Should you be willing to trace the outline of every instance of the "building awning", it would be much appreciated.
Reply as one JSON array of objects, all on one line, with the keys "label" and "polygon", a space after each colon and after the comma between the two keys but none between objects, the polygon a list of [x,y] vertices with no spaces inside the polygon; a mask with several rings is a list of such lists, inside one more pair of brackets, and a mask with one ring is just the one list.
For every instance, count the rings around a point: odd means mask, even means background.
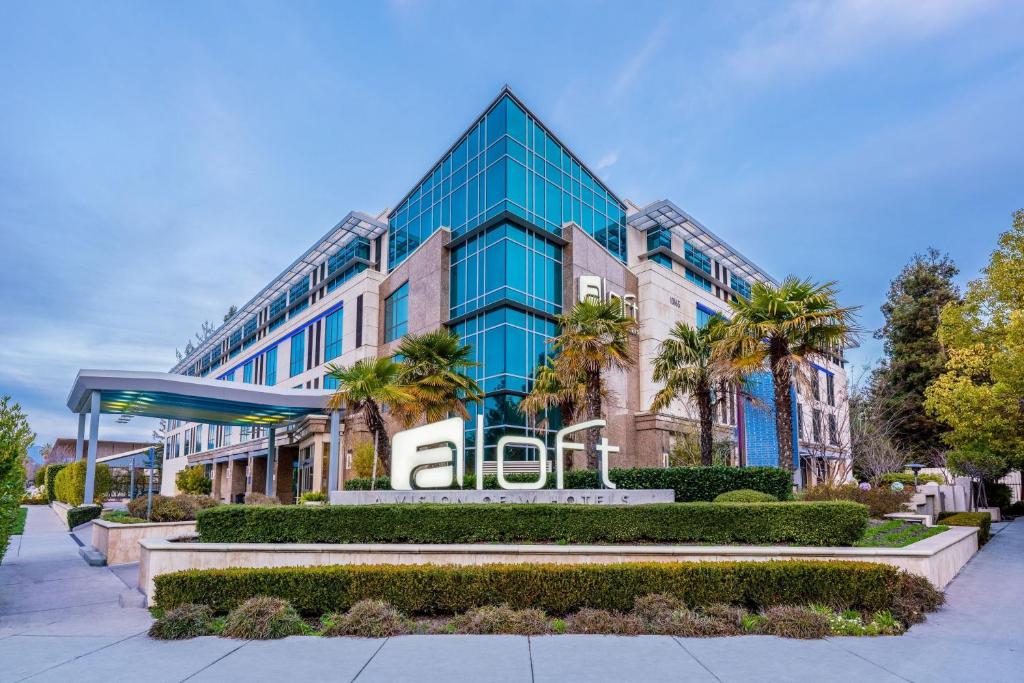
[{"label": "building awning", "polygon": [[169,419],[220,425],[275,425],[290,422],[310,414],[325,413],[327,400],[333,391],[313,389],[286,389],[167,373],[106,370],[80,370],[67,399],[67,407],[74,413],[89,413],[92,391],[100,392],[100,413]]}]

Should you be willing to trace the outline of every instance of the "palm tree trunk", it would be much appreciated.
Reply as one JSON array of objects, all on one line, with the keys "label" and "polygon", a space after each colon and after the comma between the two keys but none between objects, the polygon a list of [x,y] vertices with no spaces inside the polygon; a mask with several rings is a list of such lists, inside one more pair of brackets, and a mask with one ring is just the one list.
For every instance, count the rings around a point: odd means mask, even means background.
[{"label": "palm tree trunk", "polygon": [[367,425],[374,439],[377,446],[377,456],[379,457],[382,468],[386,474],[390,474],[390,457],[391,451],[386,428],[378,406],[372,403],[367,403],[366,408],[366,417]]},{"label": "palm tree trunk", "polygon": [[788,367],[783,362],[786,352],[773,347],[771,357],[771,367],[773,378],[774,401],[775,405],[775,423],[777,435],[778,454],[778,466],[783,469],[792,472],[794,468],[793,438],[792,427],[791,379]]},{"label": "palm tree trunk", "polygon": [[713,463],[713,408],[711,402],[709,388],[704,388],[698,395],[698,407],[700,430],[700,452],[701,464],[705,466],[711,466]]},{"label": "palm tree trunk", "polygon": [[[600,419],[602,411],[601,393],[601,377],[599,371],[588,374],[586,394],[587,410],[587,419]],[[600,428],[593,428],[586,431],[585,443],[587,467],[592,470],[598,470],[598,454],[597,447],[600,440]]]},{"label": "palm tree trunk", "polygon": [[[561,426],[564,427],[574,424],[577,410],[574,402],[567,400],[559,403],[559,408],[561,419]],[[569,456],[565,461],[564,466],[566,470],[570,470],[574,469],[573,464],[572,453],[570,450]]]}]

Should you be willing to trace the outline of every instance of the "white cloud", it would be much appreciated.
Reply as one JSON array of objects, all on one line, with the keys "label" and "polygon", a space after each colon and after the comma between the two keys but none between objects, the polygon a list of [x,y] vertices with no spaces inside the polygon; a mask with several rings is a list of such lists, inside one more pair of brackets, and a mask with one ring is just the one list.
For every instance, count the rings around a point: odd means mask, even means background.
[{"label": "white cloud", "polygon": [[777,78],[798,78],[819,74],[857,62],[879,48],[889,44],[905,44],[934,38],[947,32],[993,5],[993,0],[802,0],[768,19],[746,34],[739,47],[731,56],[730,64],[735,74],[744,80],[762,82]]},{"label": "white cloud", "polygon": [[618,153],[613,151],[606,154],[598,160],[594,167],[596,171],[601,171],[611,167],[618,161]]},{"label": "white cloud", "polygon": [[640,44],[639,48],[621,68],[608,94],[609,100],[614,100],[623,96],[641,76],[651,60],[660,48],[668,34],[671,22],[666,18],[662,18],[644,41]]}]

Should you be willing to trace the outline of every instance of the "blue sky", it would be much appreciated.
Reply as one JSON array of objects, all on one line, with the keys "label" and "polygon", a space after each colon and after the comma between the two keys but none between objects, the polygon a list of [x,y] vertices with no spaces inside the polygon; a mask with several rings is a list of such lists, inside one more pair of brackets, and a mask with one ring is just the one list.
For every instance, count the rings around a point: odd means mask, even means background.
[{"label": "blue sky", "polygon": [[[862,305],[864,328],[877,328],[888,282],[913,254],[932,245],[953,255],[965,281],[977,273],[1014,210],[1024,205],[1024,3],[944,0],[669,3],[535,2],[395,2],[385,3],[244,2],[5,3],[0,33],[0,285],[3,292],[0,389],[25,405],[40,442],[74,433],[76,423],[63,404],[79,367],[166,370],[203,319],[219,320],[229,304],[242,304],[349,210],[378,211],[395,203],[506,83],[618,193],[641,204],[669,197],[773,274],[839,280],[844,303]],[[153,424],[139,419],[126,426],[105,420],[104,437],[148,435]],[[851,355],[855,369],[878,358],[879,344],[868,336]]]}]

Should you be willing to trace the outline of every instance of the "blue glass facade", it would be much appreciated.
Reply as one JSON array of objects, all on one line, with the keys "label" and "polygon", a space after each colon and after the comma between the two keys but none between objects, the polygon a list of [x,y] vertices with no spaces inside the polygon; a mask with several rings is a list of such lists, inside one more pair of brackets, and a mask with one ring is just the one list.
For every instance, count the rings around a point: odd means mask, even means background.
[{"label": "blue glass facade", "polygon": [[542,229],[559,234],[564,223],[574,221],[624,262],[626,258],[625,206],[534,118],[506,93],[482,116],[389,216],[389,265],[394,268],[441,226],[448,226],[454,238],[506,212],[513,214]]},{"label": "blue glass facade", "polygon": [[408,308],[409,286],[407,281],[391,294],[385,301],[385,328],[384,341],[389,342],[398,339],[406,334],[408,330]]}]

